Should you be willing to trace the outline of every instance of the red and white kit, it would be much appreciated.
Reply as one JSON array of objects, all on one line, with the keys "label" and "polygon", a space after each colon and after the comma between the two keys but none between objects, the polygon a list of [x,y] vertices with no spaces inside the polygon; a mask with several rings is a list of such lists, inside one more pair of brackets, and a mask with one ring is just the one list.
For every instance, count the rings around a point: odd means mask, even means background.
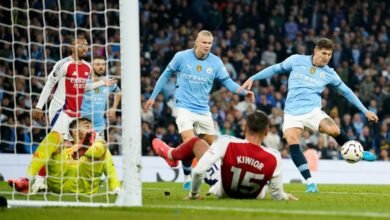
[{"label": "red and white kit", "polygon": [[281,158],[279,153],[270,149],[250,143],[246,140],[241,139],[229,136],[223,136],[218,138],[201,158],[193,171],[193,181],[192,192],[198,192],[205,172],[219,160],[221,160],[220,176],[218,181],[215,185],[211,187],[209,192],[214,194],[219,197],[244,198],[262,198],[265,193],[261,193],[264,187],[268,184],[270,185],[272,198],[277,200],[288,199],[288,195],[284,192],[283,187],[281,171]]},{"label": "red and white kit", "polygon": [[49,76],[35,108],[42,109],[53,89],[55,88],[54,95],[49,107],[49,118],[52,129],[54,131],[60,132],[65,137],[69,136],[69,123],[74,119],[80,116],[80,112],[84,91],[93,89],[104,84],[102,81],[94,84],[95,85],[87,85],[86,82],[91,72],[91,67],[89,63],[83,60],[79,61],[74,61],[71,56],[69,56],[57,62],[54,66]]}]

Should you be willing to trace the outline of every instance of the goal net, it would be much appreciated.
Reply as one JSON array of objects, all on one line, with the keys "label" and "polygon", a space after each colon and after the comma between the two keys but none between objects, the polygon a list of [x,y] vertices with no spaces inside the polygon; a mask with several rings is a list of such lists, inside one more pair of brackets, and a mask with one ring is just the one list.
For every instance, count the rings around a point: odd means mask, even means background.
[{"label": "goal net", "polygon": [[[87,1],[65,0],[8,0],[0,2],[0,96],[1,104],[0,111],[1,121],[0,144],[0,195],[6,197],[11,206],[141,206],[141,183],[140,176],[141,150],[140,100],[139,65],[139,33],[138,2],[122,0],[91,0]],[[109,187],[110,171],[100,177],[96,168],[101,158],[105,158],[108,151],[98,159],[92,157],[87,162],[92,168],[90,177],[81,176],[78,171],[76,175],[77,188],[70,192],[61,185],[59,193],[49,189],[33,194],[19,191],[14,181],[13,187],[8,186],[7,180],[26,177],[28,167],[38,146],[45,140],[52,127],[49,121],[49,107],[54,91],[60,86],[58,81],[43,109],[46,121],[42,122],[33,117],[38,100],[53,68],[57,62],[72,55],[73,41],[83,35],[88,44],[88,51],[85,60],[90,64],[98,57],[102,58],[106,68],[101,79],[116,79],[119,90],[111,91],[106,83],[90,90],[92,97],[91,118],[94,125],[95,103],[95,94],[107,89],[106,96],[107,110],[115,104],[116,95],[121,94],[121,103],[114,113],[105,114],[105,124],[101,135],[107,141],[104,147],[113,155],[117,155],[113,161],[118,178],[121,182],[121,187],[115,191]],[[83,193],[78,189],[80,177],[86,182],[98,179],[99,184],[97,192]],[[44,166],[46,170],[46,180],[53,176],[48,167],[53,155]],[[65,170],[63,163],[70,163],[61,157],[61,171]],[[56,153],[60,154],[67,148],[62,145]],[[113,160],[106,159],[105,163],[110,164]],[[88,76],[92,83],[93,72]],[[30,193],[33,181],[29,180]],[[82,95],[86,97],[87,90]],[[62,179],[72,177],[62,176]]]}]

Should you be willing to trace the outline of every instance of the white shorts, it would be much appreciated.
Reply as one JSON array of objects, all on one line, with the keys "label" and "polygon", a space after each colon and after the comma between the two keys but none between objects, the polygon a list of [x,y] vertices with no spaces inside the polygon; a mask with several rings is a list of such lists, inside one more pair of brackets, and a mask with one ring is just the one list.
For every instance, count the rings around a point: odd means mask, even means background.
[{"label": "white shorts", "polygon": [[184,131],[189,130],[194,130],[195,134],[203,134],[214,135],[216,134],[213,120],[210,112],[204,115],[196,113],[194,113],[186,109],[182,108],[177,108],[177,114],[176,123],[178,127],[178,132],[181,133]]},{"label": "white shorts", "polygon": [[[71,117],[63,111],[62,110],[58,110],[52,117],[50,121],[51,129],[52,131],[56,131],[63,135],[61,136],[66,140],[72,140],[72,137],[70,136],[69,129],[69,124],[76,118],[72,117]],[[49,113],[49,119],[50,117],[50,111]]]},{"label": "white shorts", "polygon": [[318,108],[317,108],[312,111],[308,113],[301,115],[295,115],[285,114],[284,117],[283,127],[283,131],[284,133],[286,129],[291,128],[299,128],[303,129],[305,127],[312,129],[314,131],[318,132],[318,129],[321,121],[326,118],[330,118],[326,113],[322,111]]}]

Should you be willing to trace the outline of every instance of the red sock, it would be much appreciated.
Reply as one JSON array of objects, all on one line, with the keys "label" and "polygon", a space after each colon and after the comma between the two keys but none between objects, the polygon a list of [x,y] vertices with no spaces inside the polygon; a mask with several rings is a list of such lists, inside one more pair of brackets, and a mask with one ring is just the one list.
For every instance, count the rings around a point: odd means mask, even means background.
[{"label": "red sock", "polygon": [[38,175],[44,177],[46,176],[46,167],[44,166],[39,170]]},{"label": "red sock", "polygon": [[183,143],[176,148],[171,151],[172,158],[175,160],[189,160],[191,161],[195,156],[193,152],[193,148],[195,144],[201,138],[197,137],[193,137],[188,141],[184,143]]}]

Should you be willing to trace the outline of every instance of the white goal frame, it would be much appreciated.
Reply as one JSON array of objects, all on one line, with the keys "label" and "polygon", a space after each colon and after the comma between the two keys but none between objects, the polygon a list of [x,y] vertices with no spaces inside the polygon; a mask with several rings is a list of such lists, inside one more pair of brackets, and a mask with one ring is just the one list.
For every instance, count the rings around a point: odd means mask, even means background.
[{"label": "white goal frame", "polygon": [[128,206],[142,206],[141,158],[141,114],[140,91],[140,59],[139,14],[139,4],[138,0],[119,0],[120,28],[121,79],[122,101],[122,117],[122,146],[123,168],[123,177],[122,190],[114,203],[71,202],[26,200],[8,200],[8,207],[31,207],[54,206],[68,206],[91,207]]}]

